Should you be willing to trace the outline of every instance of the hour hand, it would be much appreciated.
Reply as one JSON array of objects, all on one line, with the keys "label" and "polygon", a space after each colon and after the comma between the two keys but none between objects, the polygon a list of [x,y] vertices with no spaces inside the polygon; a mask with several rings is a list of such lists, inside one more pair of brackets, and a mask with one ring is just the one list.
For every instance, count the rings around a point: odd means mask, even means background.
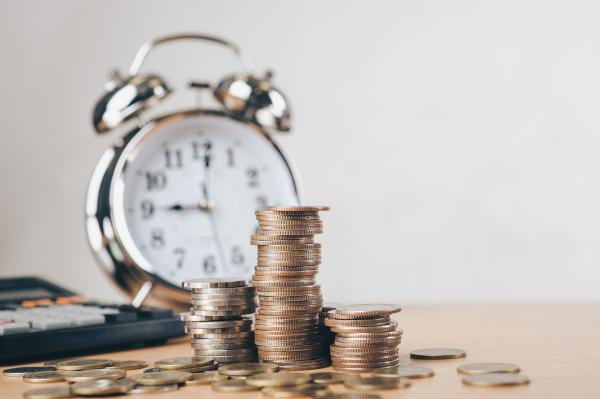
[{"label": "hour hand", "polygon": [[193,210],[209,211],[213,209],[214,205],[212,201],[208,201],[203,199],[198,202],[199,203],[193,204],[186,204],[188,205],[180,204],[174,204],[163,208],[164,210],[177,212]]}]

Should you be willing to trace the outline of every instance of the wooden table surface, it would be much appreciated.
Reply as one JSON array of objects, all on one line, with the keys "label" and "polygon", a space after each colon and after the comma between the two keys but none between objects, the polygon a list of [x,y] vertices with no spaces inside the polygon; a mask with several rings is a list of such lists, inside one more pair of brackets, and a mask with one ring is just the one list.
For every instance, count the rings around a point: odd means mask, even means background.
[{"label": "wooden table surface", "polygon": [[[403,360],[432,368],[436,374],[433,378],[413,381],[412,386],[406,390],[378,391],[382,398],[533,398],[583,398],[600,397],[600,304],[545,304],[541,305],[471,305],[407,306],[396,318],[404,332],[400,352]],[[499,388],[485,388],[464,386],[456,372],[456,366],[463,363],[478,361],[504,361],[519,364],[532,383],[527,386]],[[187,339],[185,339],[164,346],[105,354],[98,356],[114,359],[142,359],[150,363],[162,358],[192,354]],[[262,398],[260,393],[231,394],[214,392],[208,386],[189,386],[170,393],[149,395],[134,395],[138,398],[160,398],[169,399],[227,397]],[[467,351],[469,355],[465,359],[434,361],[412,361],[407,357],[410,350],[428,347],[457,347]],[[25,390],[51,385],[47,384],[26,384],[19,379],[0,376],[0,398],[20,398]],[[340,386],[334,386],[334,391],[348,391]]]}]

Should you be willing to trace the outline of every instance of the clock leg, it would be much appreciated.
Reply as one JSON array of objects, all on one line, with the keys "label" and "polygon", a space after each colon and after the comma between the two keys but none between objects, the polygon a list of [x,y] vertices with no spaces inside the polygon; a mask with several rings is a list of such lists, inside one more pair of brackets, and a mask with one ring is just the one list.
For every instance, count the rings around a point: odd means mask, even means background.
[{"label": "clock leg", "polygon": [[133,298],[131,302],[132,306],[138,308],[142,306],[144,302],[148,297],[154,286],[153,281],[147,279],[140,287],[138,291]]}]

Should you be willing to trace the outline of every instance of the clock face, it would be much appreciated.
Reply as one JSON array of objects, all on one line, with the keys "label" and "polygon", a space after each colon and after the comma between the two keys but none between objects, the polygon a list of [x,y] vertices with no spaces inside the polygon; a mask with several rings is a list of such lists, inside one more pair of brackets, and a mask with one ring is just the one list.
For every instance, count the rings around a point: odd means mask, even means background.
[{"label": "clock face", "polygon": [[249,244],[250,236],[256,229],[255,210],[271,205],[297,204],[298,200],[294,178],[287,163],[275,145],[262,133],[253,127],[223,116],[208,114],[184,114],[169,117],[143,129],[129,142],[116,166],[111,188],[111,208],[116,234],[127,253],[137,265],[176,286],[186,279],[221,276],[251,276],[256,260],[256,250]]}]

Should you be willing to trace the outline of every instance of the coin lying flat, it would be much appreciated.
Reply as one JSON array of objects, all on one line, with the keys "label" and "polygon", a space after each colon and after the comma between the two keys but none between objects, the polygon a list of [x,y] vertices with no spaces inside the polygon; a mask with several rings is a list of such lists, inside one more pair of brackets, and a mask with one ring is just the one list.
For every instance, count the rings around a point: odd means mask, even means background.
[{"label": "coin lying flat", "polygon": [[77,382],[71,385],[71,392],[76,395],[83,396],[99,396],[119,394],[124,394],[130,392],[133,387],[134,387],[135,383],[129,379],[115,380],[102,379],[93,381]]},{"label": "coin lying flat", "polygon": [[182,283],[183,288],[194,289],[217,288],[231,288],[242,287],[247,284],[246,280],[242,279],[228,278],[203,278],[201,279],[195,279],[187,280]]},{"label": "coin lying flat", "polygon": [[258,387],[279,387],[301,385],[310,382],[310,376],[305,374],[283,371],[276,373],[261,373],[250,376],[247,380],[248,384]]},{"label": "coin lying flat", "polygon": [[95,369],[99,369],[110,366],[112,365],[112,361],[107,359],[74,359],[58,362],[55,366],[57,370],[63,370],[74,371]]},{"label": "coin lying flat", "polygon": [[483,386],[487,387],[504,386],[524,385],[529,384],[530,380],[527,376],[521,374],[501,373],[496,373],[494,374],[486,374],[470,375],[463,378],[463,384],[473,386]]},{"label": "coin lying flat", "polygon": [[3,372],[4,375],[10,377],[21,377],[26,374],[44,371],[54,371],[57,369],[52,366],[27,366],[23,367],[18,367],[6,369]]},{"label": "coin lying flat", "polygon": [[137,385],[128,393],[133,394],[141,394],[162,393],[175,391],[179,388],[179,384],[169,384],[165,385]]},{"label": "coin lying flat", "polygon": [[215,361],[212,359],[201,359],[194,357],[184,356],[186,357],[176,357],[164,359],[156,361],[154,365],[162,370],[179,370],[202,367],[212,365]]},{"label": "coin lying flat", "polygon": [[144,361],[140,360],[115,360],[117,361],[113,361],[113,365],[106,367],[110,369],[117,368],[125,370],[133,370],[140,369],[148,367],[148,363]]},{"label": "coin lying flat", "polygon": [[262,390],[264,396],[276,398],[308,398],[319,397],[331,393],[330,388],[324,384],[314,384],[305,384],[296,386],[284,387],[269,387]]},{"label": "coin lying flat", "polygon": [[240,379],[230,379],[228,380],[218,381],[211,384],[212,389],[219,392],[240,392],[255,391],[261,388],[251,385],[247,384],[246,380]]},{"label": "coin lying flat", "polygon": [[23,394],[24,399],[61,399],[68,398],[72,397],[69,386],[61,386],[59,387],[47,387],[35,389],[27,391]]},{"label": "coin lying flat", "polygon": [[342,373],[332,372],[317,372],[309,374],[313,382],[323,384],[336,384],[345,382],[345,377]]},{"label": "coin lying flat", "polygon": [[427,360],[433,360],[454,359],[466,357],[466,353],[463,349],[449,348],[428,348],[412,351],[410,353],[410,357],[414,359]]},{"label": "coin lying flat", "polygon": [[152,367],[154,368],[149,368],[143,371],[143,373],[157,372],[161,371],[160,368],[156,367]]},{"label": "coin lying flat", "polygon": [[479,374],[502,373],[520,373],[520,367],[515,364],[499,362],[480,362],[476,363],[470,363],[457,366],[457,371],[462,374],[471,375]]},{"label": "coin lying flat", "polygon": [[219,369],[219,373],[226,375],[233,376],[248,376],[261,373],[266,373],[275,372],[278,370],[278,366],[276,364],[268,363],[238,363],[234,364],[223,366]]},{"label": "coin lying flat", "polygon": [[431,369],[426,367],[412,366],[405,366],[403,367],[390,367],[386,368],[376,369],[373,372],[374,375],[407,378],[428,378],[434,376],[434,371]]},{"label": "coin lying flat", "polygon": [[363,390],[395,389],[409,387],[411,384],[409,380],[400,378],[394,378],[379,376],[368,376],[364,377],[358,376],[357,377],[349,379],[344,382],[344,386],[350,389]]},{"label": "coin lying flat", "polygon": [[193,377],[190,372],[175,370],[170,370],[168,371],[151,372],[147,373],[137,374],[130,377],[134,382],[140,385],[159,385],[180,384],[192,379]]},{"label": "coin lying flat", "polygon": [[209,371],[200,373],[194,373],[191,380],[186,381],[185,385],[207,385],[212,383],[229,379],[229,375],[221,374],[217,370],[213,371]]},{"label": "coin lying flat", "polygon": [[363,393],[357,392],[349,392],[347,393],[337,393],[330,395],[322,396],[321,399],[381,399],[381,395]]},{"label": "coin lying flat", "polygon": [[74,371],[64,374],[65,381],[70,382],[77,382],[97,380],[103,379],[114,380],[120,379],[126,377],[126,371],[121,369],[93,369],[87,370]]},{"label": "coin lying flat", "polygon": [[40,371],[42,372],[37,372],[26,374],[22,377],[24,382],[37,383],[42,383],[65,382],[65,375],[58,371]]}]

